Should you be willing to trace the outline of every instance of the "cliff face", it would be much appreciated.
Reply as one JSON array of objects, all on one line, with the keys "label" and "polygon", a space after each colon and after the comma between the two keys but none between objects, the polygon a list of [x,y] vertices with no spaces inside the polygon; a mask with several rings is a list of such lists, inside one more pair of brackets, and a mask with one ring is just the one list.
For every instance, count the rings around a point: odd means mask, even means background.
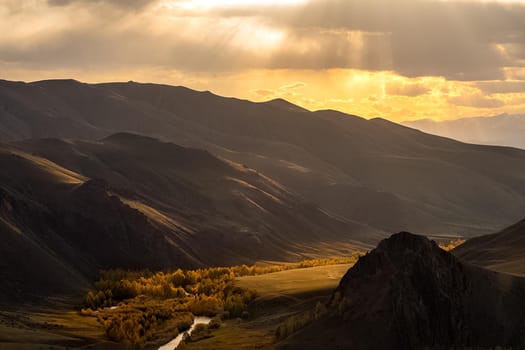
[{"label": "cliff face", "polygon": [[324,342],[333,348],[378,349],[443,349],[473,347],[491,347],[499,345],[521,348],[525,343],[525,301],[525,279],[499,274],[465,264],[451,254],[442,250],[433,242],[423,237],[403,232],[381,242],[376,249],[360,259],[344,276],[329,303],[329,315],[292,337],[284,348],[314,348],[312,344]]}]

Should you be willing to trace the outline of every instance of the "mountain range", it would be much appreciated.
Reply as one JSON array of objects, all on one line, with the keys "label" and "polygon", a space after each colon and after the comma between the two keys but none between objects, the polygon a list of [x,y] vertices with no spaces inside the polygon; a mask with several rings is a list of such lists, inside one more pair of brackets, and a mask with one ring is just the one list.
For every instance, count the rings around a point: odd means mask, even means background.
[{"label": "mountain range", "polygon": [[422,119],[414,121],[403,122],[402,125],[417,129],[427,133],[455,139],[465,142],[478,144],[508,146],[525,149],[525,116],[521,115],[513,115],[503,114],[491,117],[479,117],[463,118],[452,120],[440,121],[436,121],[428,119]]},{"label": "mountain range", "polygon": [[525,207],[525,150],[468,144],[428,134],[381,119],[370,120],[329,110],[311,112],[282,100],[256,103],[173,86],[133,83],[86,84],[71,80],[53,80],[30,83],[0,81],[0,216],[3,283],[0,298],[9,299],[36,291],[41,295],[75,291],[86,286],[100,269],[120,267],[131,269],[162,269],[242,264],[263,260],[299,260],[306,257],[342,255],[358,249],[367,250],[393,231],[409,230],[439,237],[468,237],[495,232],[522,218]]},{"label": "mountain range", "polygon": [[[0,146],[0,229],[2,236],[0,269],[4,283],[0,289],[0,300],[33,293],[40,295],[73,292],[86,286],[97,274],[100,269],[119,268],[157,270],[252,263],[258,260],[299,260],[301,256],[325,253],[330,241],[337,241],[341,254],[367,245],[363,242],[380,238],[381,233],[360,224],[338,219],[297,197],[275,182],[238,164],[218,159],[206,151],[186,148],[147,137],[120,133],[96,142],[47,139],[22,142],[16,146]],[[38,157],[32,149],[49,158]]]},{"label": "mountain range", "polygon": [[[507,148],[471,145],[427,134],[381,119],[366,120],[359,117],[329,110],[311,112],[282,100],[257,103],[166,85],[126,83],[86,84],[71,80],[53,80],[30,83],[0,81],[0,140],[13,143],[28,139],[49,138],[90,141],[96,142],[116,133],[125,132],[148,136],[187,147],[203,149],[218,157],[251,168],[335,218],[374,229],[376,233],[406,230],[437,236],[471,236],[495,232],[520,219],[525,208],[525,151]],[[51,156],[36,148],[30,150],[44,157]]]}]

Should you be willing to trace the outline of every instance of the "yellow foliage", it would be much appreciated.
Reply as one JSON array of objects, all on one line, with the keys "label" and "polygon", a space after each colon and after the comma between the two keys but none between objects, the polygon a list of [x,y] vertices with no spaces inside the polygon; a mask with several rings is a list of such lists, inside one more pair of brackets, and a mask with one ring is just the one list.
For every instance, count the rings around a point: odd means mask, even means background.
[{"label": "yellow foliage", "polygon": [[456,240],[452,240],[447,244],[440,244],[439,247],[444,250],[446,251],[450,251],[457,247],[465,242],[465,240],[461,239],[454,239]]},{"label": "yellow foliage", "polygon": [[[170,272],[163,272],[112,270],[102,272],[100,278],[95,284],[95,289],[87,293],[84,303],[84,314],[88,314],[91,310],[97,310],[100,321],[110,339],[126,344],[131,347],[139,347],[147,340],[153,337],[156,330],[169,323],[182,331],[192,323],[192,314],[209,316],[222,315],[222,317],[240,317],[246,312],[248,304],[257,296],[254,291],[243,289],[235,286],[234,281],[236,277],[257,275],[293,269],[355,262],[357,256],[345,258],[308,260],[296,263],[266,266],[252,266],[214,267],[205,269],[189,270],[178,269]],[[306,318],[317,318],[321,311],[317,310]],[[298,327],[287,325],[285,334]],[[303,324],[299,317],[292,323]],[[117,305],[117,308],[109,308]]]}]

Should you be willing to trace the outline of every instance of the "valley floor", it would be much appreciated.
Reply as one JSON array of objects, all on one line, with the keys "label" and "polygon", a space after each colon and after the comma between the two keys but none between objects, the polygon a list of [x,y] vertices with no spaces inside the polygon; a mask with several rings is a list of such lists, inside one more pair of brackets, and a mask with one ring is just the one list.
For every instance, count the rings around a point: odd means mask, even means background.
[{"label": "valley floor", "polygon": [[76,348],[82,348],[96,350],[114,350],[122,348],[106,340],[103,330],[95,318],[83,316],[73,309],[76,300],[51,301],[47,306],[34,307],[26,306],[6,311],[0,311],[0,348],[8,350],[24,350],[51,349],[58,350]]},{"label": "valley floor", "polygon": [[[275,332],[278,325],[289,316],[311,309],[318,301],[326,299],[337,285],[343,275],[353,264],[340,264],[296,269],[260,275],[237,278],[236,283],[239,287],[257,290],[258,298],[250,305],[248,317],[224,321],[220,328],[211,331],[210,337],[185,344],[181,349],[199,350],[210,349],[259,349],[264,350],[275,349]],[[18,310],[0,311],[0,348],[10,350],[26,350],[49,349],[62,350],[76,348],[95,350],[120,350],[122,346],[107,341],[102,328],[95,317],[82,315],[74,310],[75,300],[55,301],[47,307],[33,308],[29,306]]]},{"label": "valley floor", "polygon": [[220,350],[233,349],[246,350],[251,349],[268,350],[276,348],[276,341],[275,332],[278,325],[292,315],[312,309],[318,301],[324,301],[337,286],[341,278],[353,264],[341,264],[283,271],[264,275],[242,277],[237,279],[237,284],[244,288],[257,290],[259,296],[252,304],[250,308],[250,317],[246,320],[233,320],[225,322],[222,327],[212,332],[213,337],[195,342],[191,342],[185,345],[184,350],[200,350],[215,349]]}]

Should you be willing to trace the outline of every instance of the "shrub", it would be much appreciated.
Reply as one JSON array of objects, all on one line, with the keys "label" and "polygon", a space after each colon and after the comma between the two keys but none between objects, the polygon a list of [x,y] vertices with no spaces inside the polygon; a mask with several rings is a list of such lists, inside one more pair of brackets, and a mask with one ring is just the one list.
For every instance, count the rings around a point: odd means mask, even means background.
[{"label": "shrub", "polygon": [[216,329],[220,328],[220,327],[222,323],[221,316],[218,315],[218,316],[213,317],[208,325],[208,328],[211,329]]}]

